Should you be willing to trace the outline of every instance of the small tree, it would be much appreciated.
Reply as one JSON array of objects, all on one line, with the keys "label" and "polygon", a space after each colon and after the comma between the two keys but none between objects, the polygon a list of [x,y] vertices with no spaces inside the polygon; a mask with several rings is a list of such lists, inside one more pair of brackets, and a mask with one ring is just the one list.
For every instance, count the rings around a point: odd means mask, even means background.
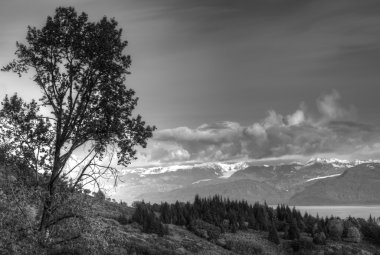
[{"label": "small tree", "polygon": [[280,241],[278,233],[275,225],[272,219],[269,229],[268,238],[268,240],[278,245],[279,243],[280,245]]},{"label": "small tree", "polygon": [[3,162],[8,168],[13,166],[15,170],[14,174],[18,180],[23,180],[24,184],[29,183],[39,184],[39,173],[49,169],[51,166],[51,149],[49,148],[54,138],[54,134],[50,123],[46,121],[42,116],[38,114],[39,108],[37,104],[34,100],[30,103],[25,102],[16,94],[11,97],[6,96],[1,104],[2,108],[0,111],[0,145],[7,150],[3,157]]},{"label": "small tree", "polygon": [[[133,117],[132,113],[137,103],[134,90],[126,88],[124,83],[131,63],[130,56],[123,53],[127,45],[127,41],[122,40],[122,31],[115,20],[105,17],[97,22],[89,22],[86,13],[79,14],[71,7],[60,7],[56,9],[54,17],[48,16],[46,23],[42,28],[28,27],[27,35],[25,44],[17,43],[16,59],[1,70],[15,72],[20,76],[30,70],[33,71],[33,79],[42,92],[41,105],[51,109],[51,114],[42,117],[47,125],[51,125],[54,136],[50,144],[51,166],[48,170],[48,178],[46,183],[47,191],[44,195],[44,207],[41,219],[40,230],[44,230],[51,225],[53,214],[57,207],[57,188],[65,179],[70,178],[69,184],[72,190],[92,182],[97,183],[98,179],[106,174],[112,174],[115,178],[118,174],[113,161],[116,157],[118,165],[126,166],[135,158],[136,152],[135,146],[146,147],[146,140],[151,136],[155,127],[147,126],[140,116]],[[88,153],[78,160],[76,164],[68,164],[73,154],[79,148],[86,148]]]},{"label": "small tree", "polygon": [[300,232],[298,228],[296,220],[293,218],[292,217],[291,222],[289,228],[287,239],[294,240],[298,240],[300,237]]}]

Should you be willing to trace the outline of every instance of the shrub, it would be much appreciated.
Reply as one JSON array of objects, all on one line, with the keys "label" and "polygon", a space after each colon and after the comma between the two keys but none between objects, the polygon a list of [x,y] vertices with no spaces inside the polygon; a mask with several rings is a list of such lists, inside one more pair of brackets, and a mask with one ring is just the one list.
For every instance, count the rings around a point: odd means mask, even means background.
[{"label": "shrub", "polygon": [[347,233],[347,238],[345,239],[346,241],[358,243],[361,242],[361,234],[359,230],[359,229],[353,226],[351,227],[349,227]]},{"label": "shrub", "polygon": [[120,214],[116,219],[121,225],[125,225],[129,223],[129,219],[127,218],[125,214]]},{"label": "shrub", "polygon": [[362,233],[364,238],[371,242],[375,244],[380,244],[380,226],[373,222],[367,222],[365,221],[361,223],[361,229],[360,229]]},{"label": "shrub", "polygon": [[332,219],[328,221],[327,226],[328,234],[330,239],[331,238],[333,240],[341,240],[341,239],[343,232],[343,224],[342,220],[338,219]]},{"label": "shrub", "polygon": [[313,242],[318,245],[325,245],[326,243],[326,236],[324,232],[319,232],[314,234]]},{"label": "shrub", "polygon": [[304,254],[308,252],[312,251],[316,248],[315,247],[312,240],[305,238],[301,238],[298,240],[294,240],[291,242],[291,246],[294,252],[296,252],[299,254]]},{"label": "shrub", "polygon": [[1,187],[3,187],[4,191],[0,190],[0,254],[39,254],[42,252],[42,248],[39,244],[40,235],[36,231],[38,224],[36,219],[37,213],[36,207],[33,203],[33,199],[28,196],[33,192],[29,192],[26,188],[19,183],[11,183],[5,184],[0,182]]},{"label": "shrub", "polygon": [[251,241],[243,240],[227,240],[226,243],[226,248],[229,250],[231,250],[240,254],[251,254],[253,255],[258,254],[262,254],[263,250],[263,247],[256,243]]},{"label": "shrub", "polygon": [[210,240],[216,240],[220,237],[221,233],[221,229],[218,227],[201,220],[197,219],[199,220],[196,220],[192,221],[188,228],[191,231],[197,235],[203,238]]}]

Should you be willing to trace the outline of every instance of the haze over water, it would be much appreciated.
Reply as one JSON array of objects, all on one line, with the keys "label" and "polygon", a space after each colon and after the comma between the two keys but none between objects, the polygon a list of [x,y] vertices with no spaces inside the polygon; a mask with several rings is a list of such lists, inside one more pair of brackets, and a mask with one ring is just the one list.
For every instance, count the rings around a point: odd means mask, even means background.
[{"label": "haze over water", "polygon": [[357,218],[362,218],[367,219],[371,215],[376,218],[380,217],[380,205],[370,205],[368,206],[296,206],[296,209],[300,210],[303,213],[307,212],[309,214],[316,216],[317,214],[321,217],[329,217],[332,215],[336,217],[339,217],[343,219],[351,216]]}]

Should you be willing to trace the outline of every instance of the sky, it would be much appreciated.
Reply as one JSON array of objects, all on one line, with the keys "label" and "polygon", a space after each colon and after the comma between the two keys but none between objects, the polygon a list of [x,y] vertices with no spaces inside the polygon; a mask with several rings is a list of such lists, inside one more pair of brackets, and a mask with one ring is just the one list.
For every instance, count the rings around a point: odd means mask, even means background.
[{"label": "sky", "polygon": [[[157,125],[157,129],[146,150],[139,150],[139,158],[133,166],[189,163],[194,162],[276,159],[298,158],[305,159],[316,156],[336,157],[347,159],[380,159],[379,99],[380,83],[380,2],[376,0],[250,0],[110,0],[106,1],[96,0],[44,0],[0,0],[0,66],[5,65],[14,58],[15,42],[25,40],[27,25],[41,27],[57,6],[74,6],[78,12],[85,11],[94,22],[104,16],[115,17],[124,32],[124,37],[129,43],[126,53],[132,56],[131,74],[125,85],[134,89],[140,99],[137,110],[149,124]],[[18,78],[16,74],[0,72],[0,99],[6,94],[17,93],[28,100],[41,97],[39,90],[29,77]]]}]

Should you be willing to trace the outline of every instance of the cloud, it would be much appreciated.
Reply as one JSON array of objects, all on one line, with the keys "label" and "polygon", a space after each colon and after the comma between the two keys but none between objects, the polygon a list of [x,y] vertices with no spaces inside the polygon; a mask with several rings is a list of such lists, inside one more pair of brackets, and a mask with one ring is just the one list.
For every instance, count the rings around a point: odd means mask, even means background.
[{"label": "cloud", "polygon": [[317,106],[319,111],[324,119],[325,120],[332,120],[349,119],[353,119],[355,116],[355,110],[352,106],[348,109],[343,108],[339,104],[340,94],[335,90],[333,90],[332,93],[324,95],[317,100]]},{"label": "cloud", "polygon": [[149,163],[174,163],[220,161],[242,159],[255,159],[272,158],[288,156],[307,156],[330,153],[345,155],[359,155],[363,158],[364,154],[373,155],[372,150],[380,144],[380,130],[373,126],[354,121],[355,113],[352,107],[343,107],[340,103],[340,94],[335,90],[330,93],[323,95],[316,100],[316,104],[318,111],[317,115],[309,112],[303,102],[293,113],[283,115],[273,110],[268,111],[267,116],[263,119],[248,126],[244,126],[236,122],[227,121],[210,124],[204,124],[196,128],[182,127],[167,129],[156,132],[144,155]]},{"label": "cloud", "polygon": [[290,126],[294,126],[302,124],[305,122],[305,114],[303,110],[300,109],[298,110],[292,114],[287,116],[287,121]]}]

